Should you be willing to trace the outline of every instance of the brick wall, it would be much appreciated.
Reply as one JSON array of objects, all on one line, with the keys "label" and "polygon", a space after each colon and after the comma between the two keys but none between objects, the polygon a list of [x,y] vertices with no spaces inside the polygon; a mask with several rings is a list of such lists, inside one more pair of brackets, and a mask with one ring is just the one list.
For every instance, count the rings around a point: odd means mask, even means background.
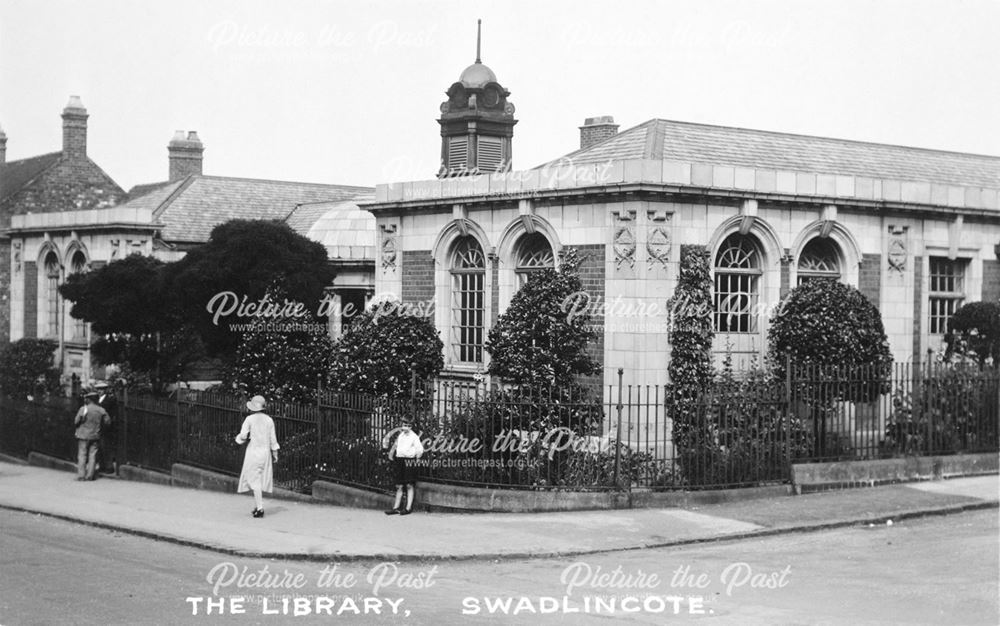
[{"label": "brick wall", "polygon": [[1000,261],[994,260],[983,260],[982,302],[997,302],[1000,298]]},{"label": "brick wall", "polygon": [[880,309],[881,299],[881,254],[864,254],[859,272],[859,289],[863,295],[871,301],[876,307]]},{"label": "brick wall", "polygon": [[582,127],[581,132],[580,147],[585,148],[615,136],[618,130],[618,125],[612,124],[600,124],[602,125],[586,126]]},{"label": "brick wall", "polygon": [[433,301],[435,295],[434,274],[434,262],[431,251],[403,251],[401,263],[402,280],[401,291],[401,298],[404,303],[421,303]]},{"label": "brick wall", "polygon": [[33,261],[23,262],[24,280],[24,331],[23,336],[27,338],[34,338],[38,336],[37,327],[38,294],[37,283],[37,264]]},{"label": "brick wall", "polygon": [[922,256],[915,256],[913,260],[914,266],[914,293],[913,340],[913,358],[915,363],[923,361],[921,350],[922,316],[921,311],[922,289],[922,273],[923,267],[922,260]]},{"label": "brick wall", "polygon": [[[578,251],[581,258],[579,273],[583,288],[591,296],[591,302],[603,302],[605,295],[605,283],[606,279],[605,264],[605,244],[600,244],[572,246]],[[603,367],[604,361],[604,332],[599,332],[588,350],[593,358]],[[605,318],[600,314],[596,314],[591,324],[598,328],[603,328]]]}]

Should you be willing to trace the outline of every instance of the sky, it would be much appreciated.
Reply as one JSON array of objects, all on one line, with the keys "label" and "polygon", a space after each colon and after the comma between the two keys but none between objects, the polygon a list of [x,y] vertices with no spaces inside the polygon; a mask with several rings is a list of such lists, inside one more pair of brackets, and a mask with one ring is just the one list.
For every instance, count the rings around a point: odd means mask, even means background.
[{"label": "sky", "polygon": [[0,0],[0,125],[8,136],[7,161],[61,150],[61,112],[71,95],[79,95],[89,112],[88,154],[124,188],[167,179],[166,145],[176,130],[197,131],[205,146],[204,174],[355,185],[434,178],[440,153],[439,108],[447,89],[475,59],[476,19],[483,19],[482,61],[494,71],[517,108],[513,150],[514,169],[528,169],[576,149],[584,118],[612,114],[622,130],[658,118],[996,155],[1000,155],[1000,36],[1000,0],[675,1],[445,1],[250,1]]}]

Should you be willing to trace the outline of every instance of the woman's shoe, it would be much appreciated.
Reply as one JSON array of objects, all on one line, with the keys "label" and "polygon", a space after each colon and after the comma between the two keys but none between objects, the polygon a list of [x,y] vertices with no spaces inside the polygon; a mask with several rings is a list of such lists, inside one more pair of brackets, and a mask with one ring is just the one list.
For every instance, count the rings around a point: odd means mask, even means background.
[{"label": "woman's shoe", "polygon": [[408,515],[412,513],[412,510],[408,509],[404,510],[399,511],[399,514],[402,515]]},{"label": "woman's shoe", "polygon": [[387,515],[394,515],[401,514],[401,511],[398,509],[389,509],[391,510],[386,510],[385,513]]},{"label": "woman's shoe", "polygon": [[255,518],[260,518],[264,517],[264,510],[262,509],[254,509],[251,515]]}]

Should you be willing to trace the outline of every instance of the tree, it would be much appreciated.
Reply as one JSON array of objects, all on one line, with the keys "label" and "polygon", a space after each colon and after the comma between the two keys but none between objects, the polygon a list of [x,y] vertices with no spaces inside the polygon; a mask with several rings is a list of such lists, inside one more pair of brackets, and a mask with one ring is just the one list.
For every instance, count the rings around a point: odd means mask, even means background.
[{"label": "tree", "polygon": [[408,397],[411,389],[411,377],[414,373],[418,380],[425,381],[437,376],[443,366],[443,344],[433,323],[426,317],[410,315],[396,303],[382,303],[358,316],[334,347],[330,366],[328,383],[331,388],[347,392],[355,392],[395,398]]},{"label": "tree", "polygon": [[[188,252],[187,256],[167,267],[166,287],[177,301],[180,312],[199,332],[209,354],[231,360],[239,345],[240,329],[233,326],[247,324],[263,319],[302,322],[319,321],[318,313],[326,288],[334,277],[324,246],[296,233],[285,223],[261,220],[233,220],[214,227],[208,242]],[[285,304],[300,303],[302,316],[295,318]],[[275,301],[269,294],[279,287],[288,300]]]},{"label": "tree", "polygon": [[962,306],[951,317],[948,332],[945,337],[947,345],[946,356],[950,358],[954,354],[964,349],[972,351],[978,359],[980,367],[991,357],[994,364],[1000,363],[1000,304],[993,302],[972,302]]},{"label": "tree", "polygon": [[95,333],[102,334],[125,334],[133,336],[149,335],[165,329],[171,307],[170,295],[164,284],[164,263],[156,258],[139,255],[130,255],[91,272],[71,274],[59,289],[62,296],[74,303],[70,312],[73,317],[90,322]]},{"label": "tree", "polygon": [[94,358],[101,364],[127,364],[129,371],[151,379],[157,387],[182,375],[187,366],[204,356],[200,338],[180,315],[178,302],[165,283],[166,264],[156,258],[139,255],[130,255],[94,271],[70,275],[59,291],[66,299],[74,303],[70,312],[72,316],[90,323],[96,336],[91,347]]},{"label": "tree", "polygon": [[596,335],[591,329],[592,315],[577,269],[581,261],[575,251],[569,250],[564,256],[559,270],[545,269],[534,273],[514,296],[509,307],[490,331],[485,348],[491,355],[489,373],[514,386],[569,389],[578,384],[578,377],[595,374],[600,367],[586,348]]},{"label": "tree", "polygon": [[57,346],[55,342],[48,340],[25,338],[5,345],[0,350],[0,388],[6,395],[27,395],[52,391],[59,387],[59,371],[54,366],[54,357]]}]

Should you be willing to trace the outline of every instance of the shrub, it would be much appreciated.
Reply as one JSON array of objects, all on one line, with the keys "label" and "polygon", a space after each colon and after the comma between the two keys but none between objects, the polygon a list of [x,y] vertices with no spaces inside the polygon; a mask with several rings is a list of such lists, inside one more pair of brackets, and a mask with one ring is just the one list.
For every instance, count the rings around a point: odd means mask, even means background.
[{"label": "shrub", "polygon": [[227,387],[240,390],[243,395],[263,395],[270,400],[280,399],[301,402],[315,402],[318,382],[325,380],[333,351],[333,343],[327,335],[304,332],[287,333],[264,330],[265,326],[258,326],[251,330],[244,332],[238,346],[232,367],[227,371],[224,382]]},{"label": "shrub", "polygon": [[981,366],[990,358],[993,364],[1000,364],[1000,303],[990,302],[972,302],[962,306],[952,316],[949,323],[949,331],[945,337],[947,348],[946,357],[950,358],[958,350],[965,347],[975,353]]},{"label": "shrub", "polygon": [[885,436],[881,444],[883,454],[890,456],[988,450],[995,450],[998,442],[998,396],[996,370],[982,370],[975,358],[953,355],[947,360],[942,356],[910,385],[896,389],[892,399],[893,410],[886,422]]},{"label": "shrub", "polygon": [[11,395],[41,395],[59,388],[60,374],[53,364],[57,344],[49,340],[25,338],[5,345],[0,349],[0,388],[5,393]]},{"label": "shrub", "polygon": [[762,370],[753,370],[738,378],[729,370],[724,370],[697,408],[697,418],[702,427],[691,431],[686,448],[677,450],[683,481],[690,486],[739,485],[784,479],[787,463],[810,454],[812,444],[807,423],[788,412],[783,400],[784,384]]},{"label": "shrub", "polygon": [[684,246],[682,250],[678,284],[673,297],[667,302],[671,314],[671,356],[668,372],[670,380],[667,395],[668,407],[672,422],[672,435],[678,462],[683,472],[688,473],[697,481],[696,468],[704,465],[704,456],[712,441],[711,428],[700,408],[703,395],[709,389],[714,375],[711,353],[714,332],[712,324],[712,287],[709,273],[708,252],[703,246]]},{"label": "shrub", "polygon": [[356,392],[391,397],[405,397],[411,393],[411,375],[415,374],[418,380],[428,380],[438,375],[443,365],[443,345],[433,324],[428,318],[408,315],[393,303],[384,303],[357,317],[348,330],[334,346],[329,369],[328,381],[330,388],[346,392]]},{"label": "shrub", "polygon": [[508,308],[489,332],[486,349],[491,355],[489,372],[509,384],[522,387],[572,388],[581,376],[592,375],[598,371],[598,364],[586,349],[596,335],[590,327],[592,316],[587,306],[579,310],[571,308],[584,293],[578,270],[580,259],[574,251],[568,250],[562,260],[559,270],[547,269],[535,272],[514,296]]},{"label": "shrub", "polygon": [[[785,356],[790,356],[792,362],[836,366],[848,369],[867,369],[881,375],[888,374],[892,361],[889,345],[878,309],[855,288],[830,279],[809,280],[790,292],[777,315],[772,321],[769,331],[770,352],[779,377],[784,376]],[[869,401],[884,391],[866,384],[849,388],[836,388],[834,396],[859,401]]]}]

